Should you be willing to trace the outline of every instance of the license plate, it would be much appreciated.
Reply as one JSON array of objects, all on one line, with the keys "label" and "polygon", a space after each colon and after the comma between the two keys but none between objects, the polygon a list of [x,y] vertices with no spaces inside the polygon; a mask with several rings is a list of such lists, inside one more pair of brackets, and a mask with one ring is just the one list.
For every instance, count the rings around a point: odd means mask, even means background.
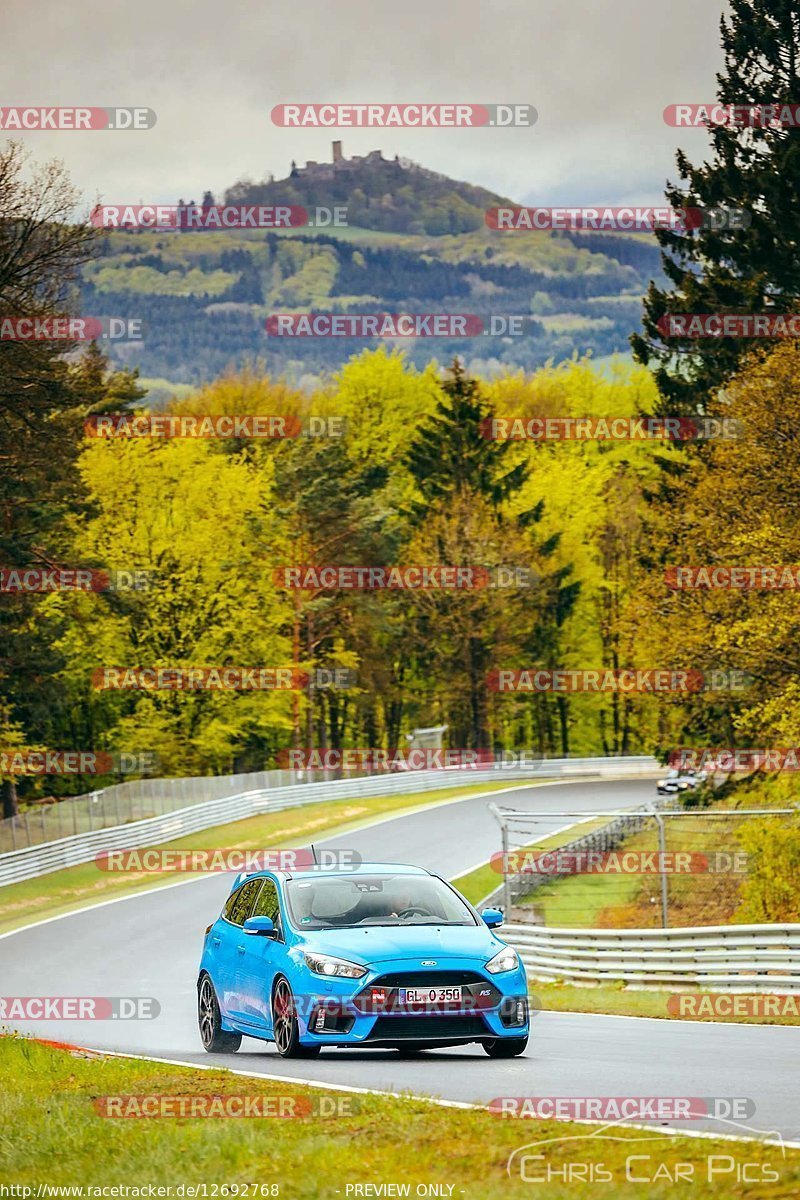
[{"label": "license plate", "polygon": [[439,986],[423,988],[419,987],[411,988],[398,988],[400,1004],[427,1004],[453,1002],[462,1002],[462,986]]}]

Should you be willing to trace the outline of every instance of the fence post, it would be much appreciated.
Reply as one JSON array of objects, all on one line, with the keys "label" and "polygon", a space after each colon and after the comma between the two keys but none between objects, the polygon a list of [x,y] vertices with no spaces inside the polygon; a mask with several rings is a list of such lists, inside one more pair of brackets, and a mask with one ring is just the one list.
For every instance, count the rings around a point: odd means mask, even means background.
[{"label": "fence post", "polygon": [[508,828],[504,820],[501,824],[502,848],[504,912],[507,920],[511,919],[512,899],[508,855],[509,847]]},{"label": "fence post", "polygon": [[654,811],[659,833],[659,845],[661,888],[662,928],[667,929],[669,925],[668,914],[668,880],[666,868],[666,840],[664,819],[659,813]]}]

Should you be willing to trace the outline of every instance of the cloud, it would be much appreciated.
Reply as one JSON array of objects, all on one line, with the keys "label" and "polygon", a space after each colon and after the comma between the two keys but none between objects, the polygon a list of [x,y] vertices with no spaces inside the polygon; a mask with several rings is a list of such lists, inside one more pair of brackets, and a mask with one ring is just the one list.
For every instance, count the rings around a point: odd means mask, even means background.
[{"label": "cloud", "polygon": [[[678,143],[697,159],[706,154],[707,136],[701,131],[677,131],[662,124],[662,111],[669,103],[711,100],[721,59],[718,30],[721,5],[674,0],[667,6],[644,5],[635,0],[409,0],[391,5],[385,0],[312,0],[280,5],[273,0],[142,0],[130,7],[78,0],[66,8],[57,0],[42,0],[33,8],[19,5],[4,15],[3,76],[5,105],[144,105],[156,110],[159,120],[153,131],[32,133],[23,136],[37,158],[60,156],[89,200],[98,193],[108,202],[197,198],[206,186],[219,193],[240,177],[286,176],[291,160],[329,159],[331,139],[342,138],[346,156],[381,148],[387,157],[398,153],[454,177],[478,183],[519,201],[544,203],[651,202],[660,198]],[[534,129],[320,130],[277,129],[269,115],[274,104],[293,101],[452,101],[532,103],[540,114]]]}]

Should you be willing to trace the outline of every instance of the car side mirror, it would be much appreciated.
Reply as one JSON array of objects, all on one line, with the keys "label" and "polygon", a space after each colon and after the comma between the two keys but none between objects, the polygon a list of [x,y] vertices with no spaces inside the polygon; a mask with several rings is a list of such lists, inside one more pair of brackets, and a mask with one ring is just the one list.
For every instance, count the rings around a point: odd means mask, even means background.
[{"label": "car side mirror", "polygon": [[504,914],[498,909],[487,908],[481,911],[482,919],[488,928],[496,928],[503,924]]},{"label": "car side mirror", "polygon": [[251,935],[262,936],[267,938],[274,939],[277,937],[277,931],[272,920],[266,916],[254,916],[246,919],[243,926],[243,933]]}]

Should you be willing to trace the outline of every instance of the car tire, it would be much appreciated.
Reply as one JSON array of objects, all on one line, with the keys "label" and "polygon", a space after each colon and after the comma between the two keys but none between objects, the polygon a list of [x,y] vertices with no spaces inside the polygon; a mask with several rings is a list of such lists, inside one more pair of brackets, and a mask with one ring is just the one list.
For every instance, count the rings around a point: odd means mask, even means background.
[{"label": "car tire", "polygon": [[227,1032],[222,1028],[221,1015],[214,987],[208,974],[203,974],[198,983],[198,1022],[201,1040],[206,1051],[210,1053],[234,1053],[240,1049],[242,1034]]},{"label": "car tire", "polygon": [[508,1058],[520,1055],[525,1051],[529,1040],[527,1036],[519,1038],[495,1038],[487,1040],[482,1043],[485,1053],[492,1058]]},{"label": "car tire", "polygon": [[273,1028],[273,1037],[278,1054],[285,1058],[313,1058],[319,1054],[321,1047],[303,1045],[300,1041],[299,1027],[294,999],[289,983],[284,977],[280,976],[275,982],[272,998]]}]

